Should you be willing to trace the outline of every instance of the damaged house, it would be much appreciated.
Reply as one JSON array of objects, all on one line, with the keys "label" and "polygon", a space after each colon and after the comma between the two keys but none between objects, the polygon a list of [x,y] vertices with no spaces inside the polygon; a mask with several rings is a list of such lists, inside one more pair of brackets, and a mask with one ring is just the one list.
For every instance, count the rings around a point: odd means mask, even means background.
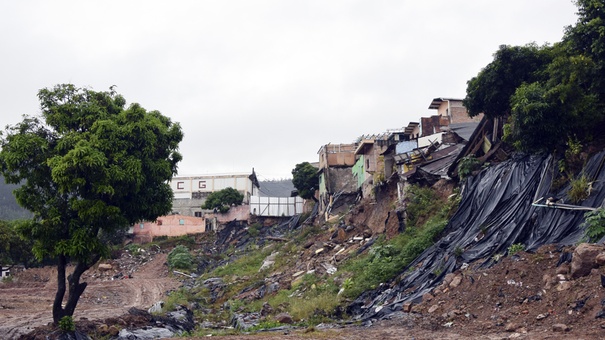
[{"label": "damaged house", "polygon": [[394,157],[397,168],[405,180],[411,183],[420,183],[431,185],[443,178],[449,178],[448,172],[452,164],[456,162],[460,153],[465,147],[482,120],[482,115],[471,118],[462,103],[462,99],[442,98],[434,98],[428,109],[436,109],[438,114],[430,117],[421,117],[420,136],[417,140],[417,148],[397,149]]},{"label": "damaged house", "polygon": [[[350,144],[328,144],[321,147],[318,152],[319,158],[319,198],[319,211],[324,212],[326,221],[330,218],[330,212],[347,202],[355,199],[357,195],[357,180],[354,178],[352,170],[356,162],[356,158],[357,142]],[[343,199],[337,200],[342,196]]]}]

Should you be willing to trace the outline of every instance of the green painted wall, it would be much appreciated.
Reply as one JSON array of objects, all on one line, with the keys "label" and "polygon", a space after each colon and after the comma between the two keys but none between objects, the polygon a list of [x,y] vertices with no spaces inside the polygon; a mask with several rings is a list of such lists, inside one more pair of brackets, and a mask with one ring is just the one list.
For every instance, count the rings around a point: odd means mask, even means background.
[{"label": "green painted wall", "polygon": [[354,177],[357,178],[357,188],[361,188],[362,185],[365,181],[365,166],[364,155],[361,155],[360,157],[352,168],[352,172]]}]

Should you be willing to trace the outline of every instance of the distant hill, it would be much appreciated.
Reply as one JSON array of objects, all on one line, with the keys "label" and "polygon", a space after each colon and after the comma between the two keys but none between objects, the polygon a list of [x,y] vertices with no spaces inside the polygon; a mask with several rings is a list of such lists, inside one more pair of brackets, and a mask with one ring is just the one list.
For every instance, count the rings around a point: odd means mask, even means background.
[{"label": "distant hill", "polygon": [[274,180],[260,181],[260,197],[290,197],[292,191],[296,189],[293,184],[291,179],[286,179],[282,180]]},{"label": "distant hill", "polygon": [[13,193],[13,190],[19,186],[11,184],[6,184],[3,177],[0,175],[0,220],[10,220],[30,218],[32,217],[32,214],[27,210],[23,208],[17,203]]}]

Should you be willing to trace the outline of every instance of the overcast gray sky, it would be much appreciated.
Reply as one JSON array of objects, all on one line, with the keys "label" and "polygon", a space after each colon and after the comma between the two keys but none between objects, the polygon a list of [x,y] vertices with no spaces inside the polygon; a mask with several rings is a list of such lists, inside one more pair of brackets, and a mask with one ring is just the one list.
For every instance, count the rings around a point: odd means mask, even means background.
[{"label": "overcast gray sky", "polygon": [[434,97],[464,98],[467,82],[492,60],[493,54],[501,44],[515,45],[553,43],[561,40],[564,27],[576,23],[577,9],[570,0],[378,0],[368,1],[338,0],[258,1],[254,0],[178,1],[55,1],[0,1],[0,127],[19,122],[23,114],[39,114],[37,90],[67,82],[102,92],[114,84],[128,102],[137,102],[149,110],[158,110],[183,126],[185,137],[179,148],[184,158],[179,167],[181,175],[239,172],[249,172],[254,167],[261,180],[291,177],[291,171],[297,163],[318,161],[317,150],[325,143],[351,143],[359,136],[401,127],[436,112],[427,108]]}]

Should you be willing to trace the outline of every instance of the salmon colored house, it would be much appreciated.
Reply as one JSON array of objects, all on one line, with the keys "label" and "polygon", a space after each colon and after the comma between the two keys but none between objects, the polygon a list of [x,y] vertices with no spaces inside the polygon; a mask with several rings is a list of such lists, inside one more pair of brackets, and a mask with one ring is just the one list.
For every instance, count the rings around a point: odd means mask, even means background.
[{"label": "salmon colored house", "polygon": [[168,237],[180,236],[190,234],[202,233],[206,231],[206,218],[180,215],[171,215],[158,217],[155,222],[147,221],[136,223],[133,227],[134,242],[143,243],[151,242],[155,236],[170,236]]}]

